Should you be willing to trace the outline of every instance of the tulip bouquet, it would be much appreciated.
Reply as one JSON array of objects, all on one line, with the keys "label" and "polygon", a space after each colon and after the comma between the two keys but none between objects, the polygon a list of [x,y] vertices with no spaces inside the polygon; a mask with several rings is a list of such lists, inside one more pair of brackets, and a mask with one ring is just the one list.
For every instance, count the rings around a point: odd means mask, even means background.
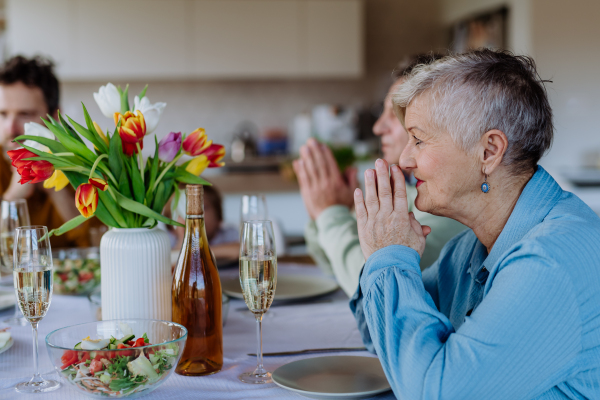
[{"label": "tulip bouquet", "polygon": [[[134,99],[134,108],[130,110],[127,86],[124,90],[109,83],[93,95],[103,114],[114,121],[115,128],[111,136],[110,131],[103,132],[98,123],[94,122],[83,104],[85,126],[59,113],[57,120],[50,116],[43,120],[46,128],[34,122],[25,125],[25,134],[16,138],[23,148],[7,152],[21,177],[20,184],[44,182],[44,187],[61,190],[69,183],[76,189],[75,204],[81,214],[56,229],[50,230],[49,235],[60,235],[74,228],[95,215],[107,226],[119,228],[154,227],[159,220],[167,224],[183,226],[161,214],[166,203],[175,193],[175,206],[180,195],[178,184],[210,184],[199,176],[205,169],[223,166],[221,160],[225,154],[224,147],[209,141],[203,128],[199,128],[186,136],[172,131],[158,143],[155,135],[154,139],[156,146],[154,156],[144,160],[141,153],[145,137],[155,129],[166,104],[162,103],[151,104],[145,95],[147,87]],[[178,161],[184,154],[194,157],[178,165]],[[84,143],[83,137],[93,145],[93,149]]]}]

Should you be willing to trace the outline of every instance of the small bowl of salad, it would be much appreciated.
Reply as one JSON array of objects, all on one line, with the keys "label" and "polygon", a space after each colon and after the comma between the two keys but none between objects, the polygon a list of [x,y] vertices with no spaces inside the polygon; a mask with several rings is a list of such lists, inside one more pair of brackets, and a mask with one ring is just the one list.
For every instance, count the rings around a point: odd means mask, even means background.
[{"label": "small bowl of salad", "polygon": [[55,272],[53,282],[54,292],[58,294],[87,295],[99,285],[101,275],[99,249],[98,247],[93,247],[89,248],[81,248],[59,249],[53,251],[53,264]]},{"label": "small bowl of salad", "polygon": [[76,325],[56,330],[47,335],[45,339],[50,359],[64,383],[78,391],[94,397],[137,397],[147,394],[161,385],[175,369],[183,351],[187,337],[187,329],[178,323],[156,320],[131,319],[102,321]]}]

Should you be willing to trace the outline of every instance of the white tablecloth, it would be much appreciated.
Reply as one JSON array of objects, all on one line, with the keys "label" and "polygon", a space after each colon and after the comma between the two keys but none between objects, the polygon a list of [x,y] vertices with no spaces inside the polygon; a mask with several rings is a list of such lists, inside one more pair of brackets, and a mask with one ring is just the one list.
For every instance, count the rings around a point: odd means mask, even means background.
[{"label": "white tablecloth", "polygon": [[[237,379],[238,375],[255,367],[257,359],[246,354],[256,352],[256,322],[242,300],[232,300],[224,331],[224,367],[219,373],[204,377],[184,377],[174,373],[156,390],[143,398],[149,399],[300,399],[305,398],[272,384],[264,385],[243,384]],[[354,319],[348,307],[348,298],[339,290],[333,294],[319,298],[310,303],[272,307],[263,319],[263,352],[293,351],[311,348],[356,347],[362,344]],[[81,399],[89,398],[65,385],[53,392],[33,395],[23,395],[14,391],[14,385],[32,377],[32,334],[30,326],[10,328],[15,342],[13,347],[0,355],[0,399]],[[62,327],[95,320],[87,298],[83,297],[54,295],[48,314],[39,324],[39,360],[40,370],[47,377],[58,379],[48,356],[44,340],[48,333]],[[272,372],[281,365],[304,358],[318,357],[319,353],[310,355],[282,357],[268,357],[264,359],[265,368]],[[303,273],[307,274],[320,273],[317,269],[309,266],[279,265],[279,274]],[[322,355],[351,355],[372,356],[367,352],[329,353]],[[376,397],[377,400],[395,399],[391,391]],[[0,311],[0,321],[9,316],[13,310]],[[223,271],[222,274],[237,274],[237,269]]]}]

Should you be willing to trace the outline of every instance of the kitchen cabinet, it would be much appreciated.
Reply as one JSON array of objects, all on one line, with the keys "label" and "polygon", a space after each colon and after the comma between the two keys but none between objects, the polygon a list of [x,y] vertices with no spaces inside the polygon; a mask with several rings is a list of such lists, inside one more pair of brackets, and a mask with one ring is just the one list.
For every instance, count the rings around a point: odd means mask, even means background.
[{"label": "kitchen cabinet", "polygon": [[223,79],[312,78],[357,78],[363,74],[363,21],[362,0],[59,0],[6,0],[7,46],[10,54],[47,55],[55,60],[60,78],[67,81],[150,79]]}]

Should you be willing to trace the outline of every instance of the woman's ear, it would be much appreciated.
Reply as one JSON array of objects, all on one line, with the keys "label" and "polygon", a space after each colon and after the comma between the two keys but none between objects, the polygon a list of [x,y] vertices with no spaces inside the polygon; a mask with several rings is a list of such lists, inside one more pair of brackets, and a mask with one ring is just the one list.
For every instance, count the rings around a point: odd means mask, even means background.
[{"label": "woman's ear", "polygon": [[508,140],[504,132],[494,129],[485,133],[480,140],[480,144],[482,148],[481,157],[480,161],[481,161],[484,174],[490,175],[500,164],[508,147]]}]

